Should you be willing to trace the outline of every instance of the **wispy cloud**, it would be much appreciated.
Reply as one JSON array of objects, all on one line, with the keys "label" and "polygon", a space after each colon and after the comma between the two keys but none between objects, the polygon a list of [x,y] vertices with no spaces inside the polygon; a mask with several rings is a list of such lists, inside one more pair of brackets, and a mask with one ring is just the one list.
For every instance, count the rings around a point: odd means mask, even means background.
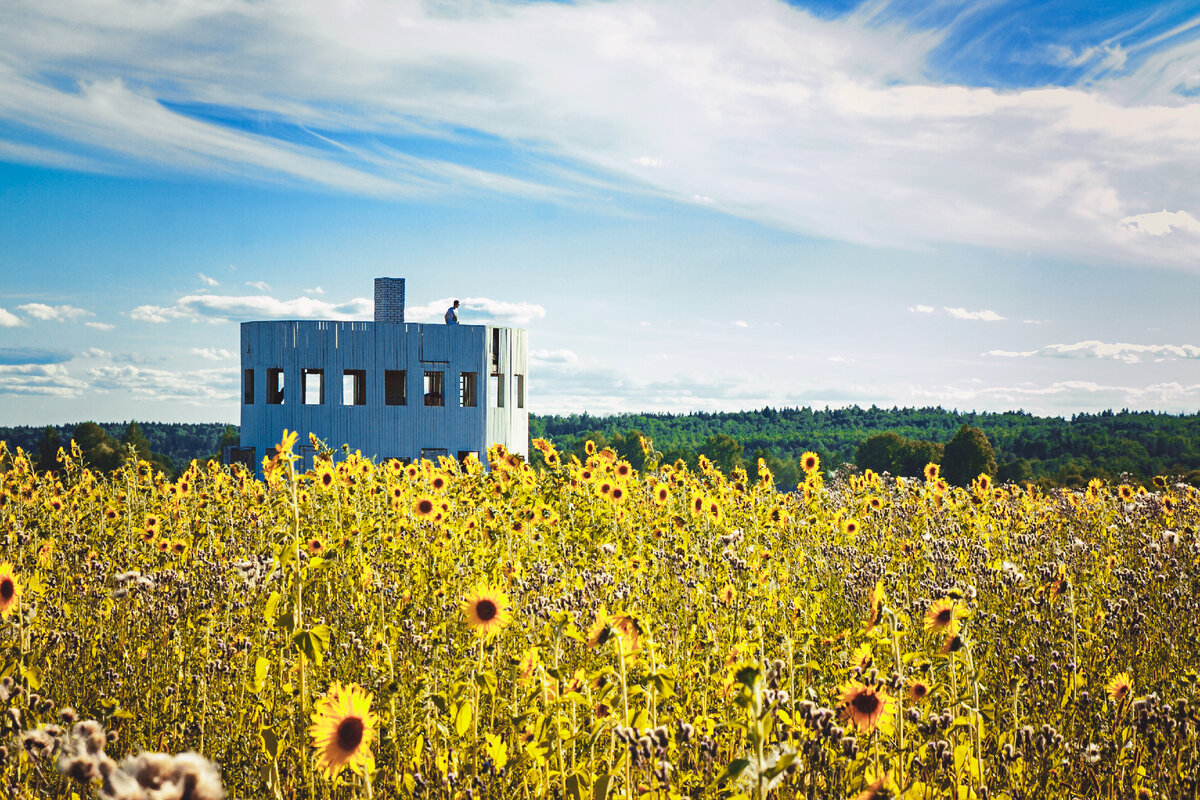
[{"label": "wispy cloud", "polygon": [[913,306],[908,306],[908,311],[912,313],[931,314],[936,310],[933,306],[918,304]]},{"label": "wispy cloud", "polygon": [[372,319],[373,301],[365,298],[357,298],[341,303],[331,303],[307,297],[284,300],[265,295],[241,296],[217,295],[187,295],[169,306],[141,305],[130,311],[129,316],[136,321],[162,323],[178,320],[218,322],[281,319],[322,319],[339,320]]},{"label": "wispy cloud", "polygon": [[1120,360],[1129,363],[1136,363],[1148,360],[1200,359],[1200,346],[1189,344],[1176,345],[1166,344],[1154,344],[1144,345],[1118,342],[1114,343],[1107,343],[1097,340],[1086,340],[1071,344],[1053,344],[1029,351],[989,350],[984,355],[1011,358],[1046,357],[1057,358],[1106,359]]},{"label": "wispy cloud", "polygon": [[[36,164],[51,161],[114,171],[161,167],[224,179],[316,187],[363,195],[405,197],[464,191],[556,198],[607,197],[614,188],[695,203],[790,230],[856,242],[908,246],[946,242],[1193,267],[1195,245],[1176,236],[1142,236],[1164,224],[1155,208],[1178,209],[1168,229],[1192,231],[1200,166],[1195,147],[1200,105],[1177,90],[1195,57],[1196,29],[1185,25],[1159,42],[1065,42],[1056,58],[1081,73],[1076,85],[998,90],[938,79],[933,55],[971,15],[948,15],[941,26],[904,18],[901,4],[869,3],[837,19],[824,19],[777,0],[684,4],[647,0],[600,3],[459,3],[453,8],[412,0],[344,5],[227,0],[148,15],[133,1],[42,3],[14,0],[1,5],[0,119],[13,123],[0,146]],[[464,139],[480,146],[433,158]],[[515,149],[519,159],[488,158]]]},{"label": "wispy cloud", "polygon": [[1200,221],[1185,211],[1170,212],[1164,209],[1162,211],[1129,216],[1121,219],[1121,223],[1129,229],[1138,233],[1161,236],[1177,231],[1184,231],[1194,234],[1200,234]]},{"label": "wispy cloud", "polygon": [[68,305],[60,305],[54,306],[41,303],[27,303],[17,307],[36,320],[61,322],[76,321],[84,317],[93,315],[92,313],[84,309]]},{"label": "wispy cloud", "polygon": [[83,323],[88,327],[105,332],[114,330],[116,326],[110,323],[106,323],[94,321],[90,321]]},{"label": "wispy cloud", "polygon": [[62,364],[35,364],[13,365],[0,364],[0,395],[38,396],[64,398],[76,398],[81,396],[88,387],[87,383],[71,376]]},{"label": "wispy cloud", "polygon": [[530,350],[528,355],[531,365],[536,366],[559,365],[573,365],[579,362],[578,354],[568,349],[535,349]]},{"label": "wispy cloud", "polygon": [[21,319],[16,315],[1,307],[0,308],[0,327],[15,327],[21,325],[22,323]]},{"label": "wispy cloud", "polygon": [[206,285],[212,287],[216,287],[220,286],[220,282],[202,272],[196,274],[201,282]]},{"label": "wispy cloud", "polygon": [[263,292],[270,290],[270,285],[264,281],[246,281],[245,285]]},{"label": "wispy cloud", "polygon": [[232,400],[236,397],[236,377],[233,371],[222,369],[176,371],[129,365],[108,365],[89,369],[87,373],[89,388],[95,391],[127,394],[130,398],[140,400],[180,402],[192,405],[204,405]]},{"label": "wispy cloud", "polygon": [[1007,318],[992,310],[987,309],[972,311],[959,307],[945,307],[944,311],[954,318],[964,320],[972,320],[992,322],[1002,321]]},{"label": "wispy cloud", "polygon": [[191,353],[203,359],[217,361],[235,359],[235,354],[226,349],[220,348],[198,347],[191,349]]}]

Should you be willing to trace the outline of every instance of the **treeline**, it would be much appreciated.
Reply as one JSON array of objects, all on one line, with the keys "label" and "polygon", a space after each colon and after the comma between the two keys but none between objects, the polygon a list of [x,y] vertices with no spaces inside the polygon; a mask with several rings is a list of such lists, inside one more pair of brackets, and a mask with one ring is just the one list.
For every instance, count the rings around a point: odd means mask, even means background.
[{"label": "treeline", "polygon": [[[964,425],[981,430],[994,452],[997,479],[1051,486],[1082,487],[1092,476],[1114,481],[1125,475],[1148,485],[1155,475],[1178,476],[1200,486],[1200,414],[1180,415],[1126,411],[1076,415],[1070,418],[1038,417],[1024,412],[962,413],[936,408],[886,409],[873,406],[832,409],[790,408],[735,412],[698,412],[689,414],[555,415],[530,417],[530,437],[546,437],[562,450],[580,453],[587,439],[616,447],[624,456],[636,458],[637,437],[645,434],[668,459],[681,458],[692,464],[701,452],[725,469],[732,465],[754,466],[758,457],[765,457],[783,486],[802,476],[798,458],[806,451],[816,452],[828,469],[846,463],[869,466],[879,463],[879,451],[885,451],[892,474],[917,475],[926,462],[941,463],[944,447]],[[891,434],[897,441],[874,442],[860,459],[859,447],[880,434]]]},{"label": "treeline", "polygon": [[85,422],[72,425],[0,427],[0,441],[5,441],[11,451],[19,447],[36,459],[39,471],[58,469],[57,454],[60,448],[69,448],[72,439],[78,445],[88,466],[97,469],[107,471],[120,467],[124,463],[131,444],[139,459],[148,461],[158,470],[173,478],[194,459],[204,460],[219,455],[222,444],[236,444],[238,440],[237,426],[218,423],[166,423],[128,421],[116,423]]}]

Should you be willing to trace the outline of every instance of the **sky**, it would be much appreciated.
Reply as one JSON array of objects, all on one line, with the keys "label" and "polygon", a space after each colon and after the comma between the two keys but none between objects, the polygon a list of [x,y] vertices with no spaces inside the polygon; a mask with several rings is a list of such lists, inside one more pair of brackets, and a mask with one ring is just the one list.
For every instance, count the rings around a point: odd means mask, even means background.
[{"label": "sky", "polygon": [[406,278],[409,322],[436,322],[456,297],[462,323],[526,327],[530,338],[528,405],[533,413],[691,412],[782,407],[895,406],[1062,415],[1122,408],[1189,414],[1200,410],[1200,3],[1087,0],[819,0],[612,0],[605,2],[202,0],[8,0],[0,5],[0,426],[124,420],[238,422],[239,322],[264,319],[371,319],[373,277]]}]

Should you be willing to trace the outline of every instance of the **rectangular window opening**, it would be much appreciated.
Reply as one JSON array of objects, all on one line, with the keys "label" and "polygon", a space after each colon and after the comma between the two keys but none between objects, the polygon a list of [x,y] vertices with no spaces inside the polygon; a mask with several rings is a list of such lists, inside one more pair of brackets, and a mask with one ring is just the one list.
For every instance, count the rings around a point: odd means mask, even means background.
[{"label": "rectangular window opening", "polygon": [[489,378],[488,395],[489,403],[489,407],[494,408],[504,408],[504,375],[492,374]]},{"label": "rectangular window opening", "polygon": [[465,372],[460,374],[460,403],[461,407],[477,407],[477,373],[473,372]]},{"label": "rectangular window opening", "polygon": [[445,406],[444,391],[444,372],[438,371],[426,371],[424,374],[424,404],[427,406]]},{"label": "rectangular window opening", "polygon": [[343,405],[366,405],[366,371],[359,369],[346,369],[343,374]]},{"label": "rectangular window opening", "polygon": [[325,402],[324,369],[304,368],[302,372],[302,384],[301,391],[304,405],[323,405]]},{"label": "rectangular window opening", "polygon": [[525,408],[525,376],[522,374],[515,374],[516,407],[519,409]]},{"label": "rectangular window opening", "polygon": [[254,369],[244,369],[243,392],[243,405],[253,405],[255,401]]},{"label": "rectangular window opening", "polygon": [[496,375],[499,371],[500,330],[493,328],[492,333],[491,362],[492,373]]},{"label": "rectangular window opening", "polygon": [[271,368],[267,370],[267,404],[282,404],[284,401],[284,371],[279,368]]},{"label": "rectangular window opening", "polygon": [[385,370],[385,405],[392,406],[406,406],[406,370]]}]

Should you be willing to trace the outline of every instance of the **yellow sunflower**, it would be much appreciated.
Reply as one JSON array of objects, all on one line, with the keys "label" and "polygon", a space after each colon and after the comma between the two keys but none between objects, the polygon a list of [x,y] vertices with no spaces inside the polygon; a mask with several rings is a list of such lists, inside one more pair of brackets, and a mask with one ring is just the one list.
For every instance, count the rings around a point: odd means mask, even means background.
[{"label": "yellow sunflower", "polygon": [[820,461],[818,455],[813,452],[805,452],[801,458],[801,463],[803,470],[807,473],[811,473],[817,471],[820,465]]},{"label": "yellow sunflower", "polygon": [[5,561],[0,567],[0,618],[6,617],[18,602],[21,594],[20,586],[15,577],[11,563]]},{"label": "yellow sunflower", "polygon": [[851,681],[842,686],[839,698],[844,705],[843,716],[864,735],[873,731],[894,701],[890,696],[873,686],[868,686],[858,681]]},{"label": "yellow sunflower", "polygon": [[940,471],[939,465],[931,462],[926,465],[923,472],[925,478],[929,481],[935,481],[939,477]]},{"label": "yellow sunflower", "polygon": [[928,632],[940,633],[944,632],[952,636],[958,632],[958,620],[965,616],[965,610],[949,598],[941,598],[930,605],[924,619],[924,629]]},{"label": "yellow sunflower", "polygon": [[437,507],[432,498],[426,497],[418,497],[413,504],[413,510],[416,515],[421,518],[427,518],[433,515]]},{"label": "yellow sunflower", "polygon": [[1131,691],[1132,685],[1130,675],[1126,672],[1122,672],[1112,678],[1105,687],[1108,694],[1111,699],[1118,704],[1124,701]]},{"label": "yellow sunflower", "polygon": [[316,704],[309,732],[313,747],[318,753],[321,767],[331,779],[347,766],[359,776],[369,775],[375,766],[370,747],[376,735],[378,717],[369,709],[374,696],[356,684],[342,685],[335,681],[325,696]]},{"label": "yellow sunflower", "polygon": [[512,617],[509,597],[501,590],[482,585],[465,598],[461,607],[468,626],[483,638],[489,638],[497,634],[511,623]]}]

